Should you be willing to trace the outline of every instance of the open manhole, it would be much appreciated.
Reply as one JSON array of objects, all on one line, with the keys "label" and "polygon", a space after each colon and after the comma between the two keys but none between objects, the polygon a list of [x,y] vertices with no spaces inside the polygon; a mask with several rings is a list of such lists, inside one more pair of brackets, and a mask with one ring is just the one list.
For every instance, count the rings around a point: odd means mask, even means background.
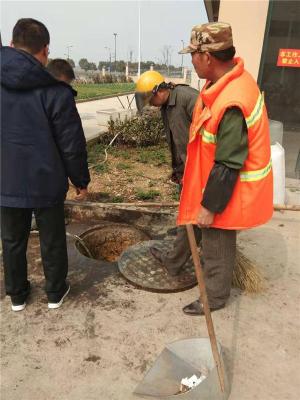
[{"label": "open manhole", "polygon": [[122,253],[129,247],[149,239],[148,235],[136,228],[132,226],[124,224],[118,224],[113,223],[103,226],[96,226],[80,235],[76,242],[76,246],[80,253],[88,257],[98,260],[105,260],[109,262],[113,262],[117,261]]}]

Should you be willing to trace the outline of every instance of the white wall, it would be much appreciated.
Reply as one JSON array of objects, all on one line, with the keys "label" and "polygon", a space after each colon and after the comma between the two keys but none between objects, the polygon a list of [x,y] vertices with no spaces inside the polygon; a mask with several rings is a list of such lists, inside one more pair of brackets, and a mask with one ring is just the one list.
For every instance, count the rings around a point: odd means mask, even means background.
[{"label": "white wall", "polygon": [[222,22],[227,22],[231,24],[233,32],[233,41],[237,51],[237,55],[243,58],[245,62],[245,67],[257,80],[263,44],[268,8],[269,4],[269,0],[220,0],[219,20]]}]

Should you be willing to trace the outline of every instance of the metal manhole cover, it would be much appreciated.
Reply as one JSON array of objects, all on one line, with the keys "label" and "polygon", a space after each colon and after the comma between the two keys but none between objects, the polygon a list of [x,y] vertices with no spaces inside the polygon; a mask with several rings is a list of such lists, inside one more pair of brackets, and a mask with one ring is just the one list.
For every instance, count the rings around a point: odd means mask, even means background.
[{"label": "metal manhole cover", "polygon": [[186,290],[192,288],[197,283],[194,271],[194,267],[191,259],[187,262],[178,276],[175,277],[169,276],[159,262],[154,259],[149,250],[149,248],[153,245],[164,252],[169,251],[173,245],[173,240],[158,241],[152,240],[136,244],[126,249],[121,255],[118,261],[119,270],[126,279],[138,287],[155,292],[173,292]]}]

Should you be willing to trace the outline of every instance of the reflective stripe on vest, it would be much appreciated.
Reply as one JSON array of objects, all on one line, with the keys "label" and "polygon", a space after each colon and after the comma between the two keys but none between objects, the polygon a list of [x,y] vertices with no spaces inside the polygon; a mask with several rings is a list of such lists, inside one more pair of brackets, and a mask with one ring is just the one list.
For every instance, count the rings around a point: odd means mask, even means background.
[{"label": "reflective stripe on vest", "polygon": [[260,180],[264,178],[269,174],[271,170],[272,164],[271,160],[270,160],[266,167],[263,168],[263,169],[251,171],[241,171],[240,174],[240,180],[243,182],[256,181]]},{"label": "reflective stripe on vest", "polygon": [[[262,115],[264,104],[264,93],[260,93],[254,108],[250,115],[250,116],[245,118],[246,122],[248,128],[252,127],[261,117]],[[203,142],[207,143],[216,144],[217,142],[217,136],[204,129],[201,132],[201,133],[203,137]]]},{"label": "reflective stripe on vest", "polygon": [[202,129],[200,133],[201,133],[203,142],[211,144],[215,144],[217,143],[217,139],[216,135],[215,135],[204,129]]},{"label": "reflective stripe on vest", "polygon": [[261,117],[263,111],[264,103],[264,93],[260,93],[260,94],[257,101],[255,106],[249,117],[246,118],[246,123],[248,128],[252,127]]}]

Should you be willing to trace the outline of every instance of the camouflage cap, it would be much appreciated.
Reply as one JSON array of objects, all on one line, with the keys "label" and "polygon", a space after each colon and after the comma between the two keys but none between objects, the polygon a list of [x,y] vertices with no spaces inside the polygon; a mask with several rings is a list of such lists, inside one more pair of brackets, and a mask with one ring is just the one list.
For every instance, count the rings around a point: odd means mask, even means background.
[{"label": "camouflage cap", "polygon": [[221,22],[215,22],[213,23],[208,23],[194,26],[191,33],[191,37],[189,46],[180,51],[179,54],[184,54],[196,52],[210,52],[224,50],[232,46],[233,46],[232,31],[230,24]]}]

